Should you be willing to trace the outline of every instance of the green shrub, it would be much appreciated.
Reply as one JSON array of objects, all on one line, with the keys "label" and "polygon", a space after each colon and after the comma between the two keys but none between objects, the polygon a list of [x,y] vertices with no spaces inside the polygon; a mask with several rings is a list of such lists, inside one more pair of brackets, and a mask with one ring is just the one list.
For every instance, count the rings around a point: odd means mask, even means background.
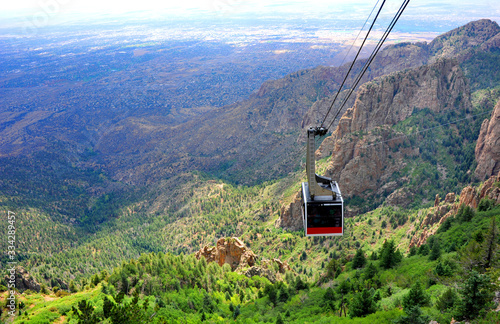
[{"label": "green shrub", "polygon": [[359,249],[357,250],[352,262],[352,269],[358,269],[364,267],[366,263],[366,258],[364,254],[363,249]]},{"label": "green shrub", "polygon": [[478,205],[477,211],[487,211],[493,209],[495,205],[495,201],[487,198],[482,198]]},{"label": "green shrub", "polygon": [[467,222],[471,221],[474,216],[475,216],[475,212],[473,208],[467,205],[461,204],[457,213],[456,218],[457,219],[461,222]]}]

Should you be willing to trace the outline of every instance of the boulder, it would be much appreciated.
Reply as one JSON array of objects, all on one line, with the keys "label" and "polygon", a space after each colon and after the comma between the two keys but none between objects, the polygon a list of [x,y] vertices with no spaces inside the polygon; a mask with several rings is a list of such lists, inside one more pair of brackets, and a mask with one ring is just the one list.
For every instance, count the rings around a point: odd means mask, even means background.
[{"label": "boulder", "polygon": [[455,201],[455,197],[456,197],[455,193],[448,193],[445,198],[445,203],[448,204],[453,204]]},{"label": "boulder", "polygon": [[209,262],[216,262],[221,266],[226,263],[230,265],[232,270],[249,266],[253,266],[255,263],[256,255],[249,249],[246,246],[239,238],[234,237],[230,238],[219,238],[215,247],[211,247],[205,246],[196,253],[195,256],[198,260],[203,257]]},{"label": "boulder", "polygon": [[434,207],[438,207],[440,202],[440,198],[438,193],[435,198],[434,205]]},{"label": "boulder", "polygon": [[276,281],[276,277],[274,273],[270,270],[261,267],[253,266],[245,272],[245,275],[250,278],[254,276],[265,277],[272,283],[274,284]]},{"label": "boulder", "polygon": [[462,191],[460,195],[459,202],[459,206],[463,204],[475,208],[477,208],[479,201],[479,196],[475,187],[470,186],[466,186]]}]

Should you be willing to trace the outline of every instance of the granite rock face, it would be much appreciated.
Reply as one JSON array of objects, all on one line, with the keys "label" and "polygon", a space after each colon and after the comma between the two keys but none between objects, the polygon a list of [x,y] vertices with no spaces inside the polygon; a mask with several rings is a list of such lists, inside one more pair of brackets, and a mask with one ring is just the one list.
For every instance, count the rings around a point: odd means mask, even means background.
[{"label": "granite rock face", "polygon": [[475,173],[476,177],[483,180],[497,174],[500,170],[500,101],[498,101],[490,118],[483,121],[481,128],[479,137],[477,141],[475,152],[476,160],[478,164]]},{"label": "granite rock face", "polygon": [[[355,195],[367,197],[389,182],[391,175],[406,166],[405,159],[419,154],[419,150],[408,144],[405,136],[393,130],[392,126],[408,118],[414,110],[427,108],[436,112],[452,109],[466,109],[471,107],[467,82],[456,60],[440,59],[434,63],[411,70],[390,74],[363,85],[359,91],[353,107],[348,109],[340,120],[337,128],[325,145],[333,143],[331,164],[327,174],[341,183],[343,194],[348,197]],[[324,151],[330,150],[319,147]]]}]

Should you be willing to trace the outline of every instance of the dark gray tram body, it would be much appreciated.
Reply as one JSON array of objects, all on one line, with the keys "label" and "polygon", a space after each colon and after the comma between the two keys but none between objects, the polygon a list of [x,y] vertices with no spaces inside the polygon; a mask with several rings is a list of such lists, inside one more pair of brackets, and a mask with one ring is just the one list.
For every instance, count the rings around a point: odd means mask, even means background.
[{"label": "dark gray tram body", "polygon": [[305,234],[307,236],[339,236],[343,235],[344,216],[343,200],[338,183],[326,177],[320,176],[315,173],[315,150],[314,139],[317,134],[324,134],[327,130],[315,128],[308,129],[307,155],[306,160],[306,170],[308,182],[303,182],[301,195],[302,199],[302,211]]},{"label": "dark gray tram body", "polygon": [[305,233],[306,236],[339,236],[343,235],[343,221],[344,217],[343,204],[343,200],[340,194],[337,183],[335,183],[335,187],[338,191],[337,197],[334,201],[331,196],[316,196],[314,200],[310,197],[308,183],[304,182],[302,184],[303,218]]}]

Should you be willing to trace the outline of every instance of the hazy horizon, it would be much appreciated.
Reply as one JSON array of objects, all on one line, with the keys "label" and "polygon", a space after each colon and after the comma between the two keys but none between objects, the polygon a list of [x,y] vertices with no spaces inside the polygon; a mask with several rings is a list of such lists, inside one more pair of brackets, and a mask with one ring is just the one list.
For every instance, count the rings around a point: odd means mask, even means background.
[{"label": "hazy horizon", "polygon": [[[300,20],[305,22],[309,20],[324,21],[323,29],[340,30],[358,30],[377,1],[355,1],[285,1],[201,0],[195,0],[180,2],[167,1],[163,2],[150,0],[140,1],[118,1],[74,0],[46,0],[35,1],[7,2],[0,4],[0,28],[9,29],[8,34],[21,35],[31,35],[45,31],[47,27],[57,27],[76,25],[88,26],[117,24],[121,25],[150,23],[171,24],[180,21],[209,21],[213,24],[243,24],[248,26],[259,25],[261,21],[276,20],[285,23],[289,20]],[[457,4],[450,1],[433,2],[429,1],[411,1],[393,32],[430,32],[441,33],[457,27],[470,21],[485,18],[500,22],[500,7],[490,0],[484,0]],[[403,1],[387,0],[375,29],[383,30]],[[383,2],[379,0],[377,7]]]}]

